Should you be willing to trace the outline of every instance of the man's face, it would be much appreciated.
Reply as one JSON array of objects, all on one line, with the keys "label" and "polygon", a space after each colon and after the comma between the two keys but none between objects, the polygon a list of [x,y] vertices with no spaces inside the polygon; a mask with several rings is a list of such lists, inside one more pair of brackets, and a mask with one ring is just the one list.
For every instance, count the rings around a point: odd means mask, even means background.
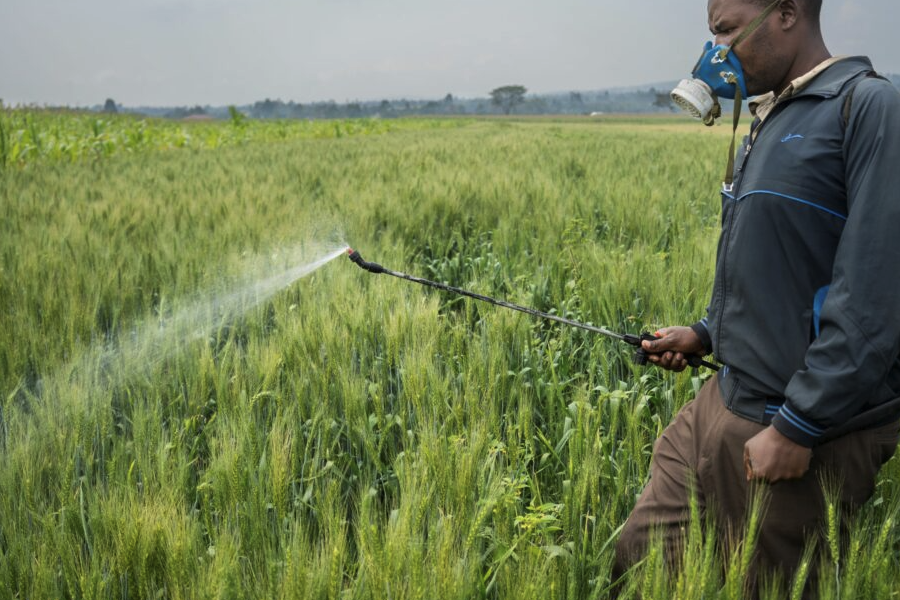
[{"label": "man's face", "polygon": [[[752,96],[772,91],[783,79],[789,64],[784,59],[783,50],[775,43],[779,33],[778,28],[774,25],[779,11],[775,10],[752,34],[742,40],[734,51],[741,63],[743,69],[748,92]],[[708,21],[710,30],[715,39],[715,44],[730,46],[744,30],[764,9],[748,0],[708,0]]]}]

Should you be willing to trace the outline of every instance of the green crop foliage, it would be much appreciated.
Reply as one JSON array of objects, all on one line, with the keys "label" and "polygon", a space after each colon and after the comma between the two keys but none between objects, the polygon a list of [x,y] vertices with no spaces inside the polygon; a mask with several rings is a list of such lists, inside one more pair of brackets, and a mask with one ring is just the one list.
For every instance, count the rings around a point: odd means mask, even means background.
[{"label": "green crop foliage", "polygon": [[[613,341],[358,269],[342,257],[284,288],[229,312],[236,290],[267,279],[290,246],[323,243],[336,230],[369,261],[628,333],[691,322],[703,313],[711,281],[719,217],[718,183],[729,132],[677,120],[489,120],[171,123],[119,117],[0,110],[5,167],[0,175],[0,598],[610,598],[746,598],[754,529],[729,553],[716,547],[709,517],[694,509],[680,570],[672,570],[659,545],[623,582],[610,580],[615,539],[648,475],[652,443],[700,381],[632,365],[628,349]],[[810,549],[799,581],[765,581],[762,598],[799,597],[811,562],[821,561],[816,587],[822,598],[890,598],[900,577],[898,558],[898,466],[893,459],[882,473],[874,498],[854,519],[834,518],[841,534],[823,532],[818,555]]]},{"label": "green crop foliage", "polygon": [[102,160],[115,154],[182,149],[206,150],[257,142],[275,142],[299,139],[318,139],[378,135],[397,130],[435,129],[460,126],[463,121],[427,120],[386,121],[374,119],[362,119],[342,121],[249,121],[234,108],[230,118],[231,128],[215,122],[182,122],[160,119],[146,119],[133,116],[30,109],[5,109],[0,105],[0,165],[24,167],[35,164]]},{"label": "green crop foliage", "polygon": [[7,159],[8,149],[7,151],[8,144],[8,140],[4,116],[2,108],[2,104],[0,104],[0,168],[4,168],[8,161]]}]

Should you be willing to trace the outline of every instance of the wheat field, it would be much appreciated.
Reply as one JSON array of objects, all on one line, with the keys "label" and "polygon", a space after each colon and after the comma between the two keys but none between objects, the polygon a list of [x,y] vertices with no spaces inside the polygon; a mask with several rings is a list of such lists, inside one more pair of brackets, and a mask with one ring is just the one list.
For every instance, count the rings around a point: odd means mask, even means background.
[{"label": "wheat field", "polygon": [[[753,531],[731,556],[718,549],[702,514],[694,514],[681,569],[669,569],[658,546],[620,583],[610,579],[615,539],[648,476],[653,441],[709,373],[670,374],[632,364],[628,347],[610,339],[358,269],[340,255],[345,245],[388,267],[629,334],[694,321],[702,314],[711,285],[719,221],[718,183],[730,132],[677,119],[508,119],[177,124],[130,119],[0,109],[0,598],[498,598],[660,598],[743,598],[747,593]],[[895,458],[882,471],[875,496],[853,521],[822,524],[820,598],[892,598],[899,588],[898,465]],[[805,572],[792,581],[765,581],[763,598],[800,598]],[[302,277],[293,269],[325,257],[335,258]]]}]

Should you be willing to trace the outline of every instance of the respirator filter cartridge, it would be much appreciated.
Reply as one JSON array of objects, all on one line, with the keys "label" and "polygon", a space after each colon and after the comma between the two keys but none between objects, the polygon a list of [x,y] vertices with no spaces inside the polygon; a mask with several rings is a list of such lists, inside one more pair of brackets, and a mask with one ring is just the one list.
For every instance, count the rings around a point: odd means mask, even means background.
[{"label": "respirator filter cartridge", "polygon": [[677,106],[695,118],[702,120],[706,125],[712,125],[715,119],[721,115],[721,109],[709,85],[698,79],[683,79],[671,93],[671,98]]}]

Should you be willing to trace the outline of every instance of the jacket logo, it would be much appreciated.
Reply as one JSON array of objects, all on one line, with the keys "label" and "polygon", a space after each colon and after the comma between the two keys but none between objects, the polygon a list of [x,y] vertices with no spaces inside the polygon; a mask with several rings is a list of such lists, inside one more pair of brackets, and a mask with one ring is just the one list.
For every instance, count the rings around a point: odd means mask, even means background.
[{"label": "jacket logo", "polygon": [[781,143],[786,143],[793,140],[800,139],[804,139],[804,136],[803,136],[799,134],[794,134],[792,133],[787,135],[781,139]]}]

